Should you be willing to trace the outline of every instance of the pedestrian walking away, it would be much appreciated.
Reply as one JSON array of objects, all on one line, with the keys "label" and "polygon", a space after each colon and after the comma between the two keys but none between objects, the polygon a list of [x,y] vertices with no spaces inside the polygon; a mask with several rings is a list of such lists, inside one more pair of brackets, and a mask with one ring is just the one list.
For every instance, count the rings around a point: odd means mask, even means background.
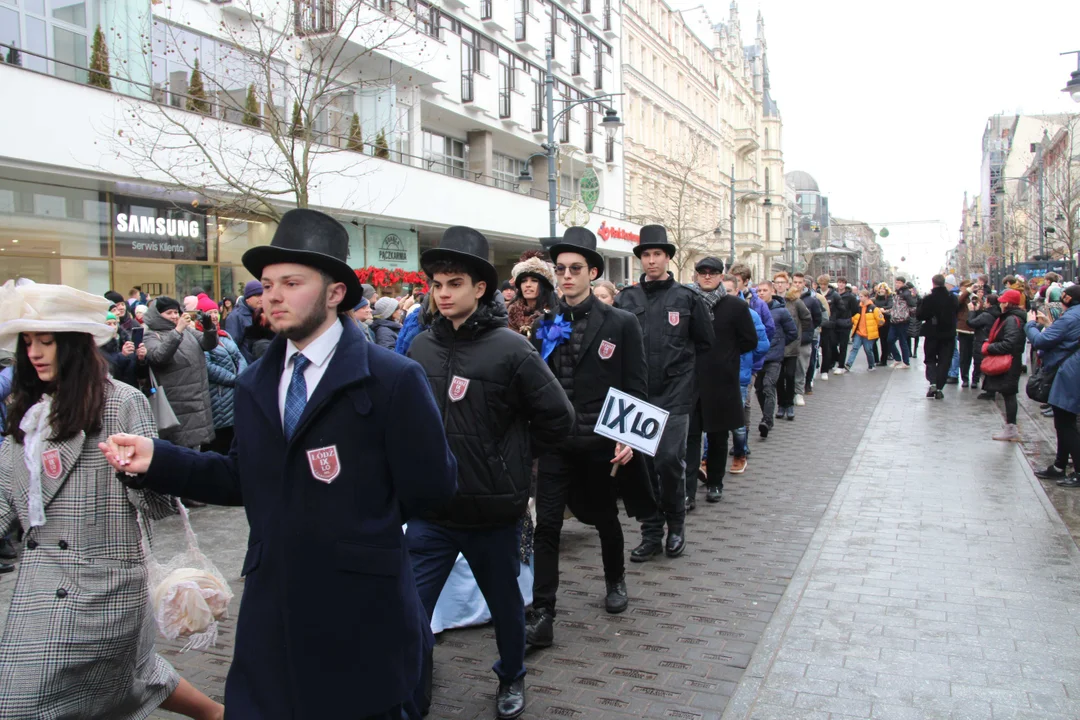
[{"label": "pedestrian walking away", "polygon": [[916,316],[922,325],[921,333],[926,339],[924,350],[925,376],[930,385],[926,395],[929,398],[944,399],[942,391],[946,383],[956,341],[956,327],[958,307],[958,298],[945,288],[945,277],[939,274],[932,277],[932,292],[923,299],[916,311]]},{"label": "pedestrian walking away", "polygon": [[112,435],[100,448],[129,485],[215,504],[244,506],[251,532],[241,574],[245,576],[232,663],[224,686],[230,720],[274,720],[301,717],[418,718],[413,696],[420,681],[422,661],[434,641],[416,587],[401,524],[446,504],[455,493],[457,469],[425,374],[416,362],[366,341],[344,311],[358,304],[363,290],[346,260],[350,236],[339,222],[317,210],[295,209],[283,214],[270,245],[247,249],[242,258],[245,268],[264,284],[263,303],[276,336],[258,363],[239,376],[235,389],[235,439],[229,455],[191,450],[129,434]]},{"label": "pedestrian walking away", "polygon": [[[488,241],[478,230],[461,226],[446,229],[438,247],[424,251],[420,262],[430,281],[433,300],[429,329],[416,337],[408,352],[427,375],[445,426],[450,448],[458,462],[457,493],[449,503],[408,522],[406,541],[420,598],[429,621],[459,553],[464,556],[492,614],[499,657],[493,668],[498,680],[494,711],[497,718],[517,718],[525,711],[525,605],[518,585],[520,524],[528,506],[532,476],[530,436],[540,443],[553,444],[563,439],[572,427],[574,412],[565,393],[544,361],[525,337],[509,328],[505,306],[492,301],[497,289],[497,273],[488,260]],[[424,713],[432,701],[432,659],[428,653],[416,703]]]},{"label": "pedestrian walking away", "polygon": [[755,386],[756,395],[762,415],[758,428],[761,437],[766,438],[774,426],[774,412],[779,417],[777,402],[777,389],[787,347],[799,342],[799,333],[797,325],[783,302],[774,297],[774,284],[770,281],[763,281],[756,286],[758,294],[767,306],[777,330],[771,341],[770,349],[765,358],[763,368],[757,375]]},{"label": "pedestrian walking away", "polygon": [[[533,610],[527,622],[527,642],[534,647],[548,647],[554,642],[554,622],[559,584],[559,550],[565,510],[569,508],[578,520],[594,527],[598,533],[605,585],[604,608],[610,614],[624,613],[630,600],[625,577],[624,540],[617,501],[620,494],[628,516],[642,519],[655,517],[657,505],[644,455],[593,432],[610,387],[644,400],[648,392],[648,371],[639,321],[630,313],[602,302],[590,289],[590,281],[604,271],[604,259],[596,250],[596,236],[586,228],[570,227],[550,250],[562,299],[552,316],[536,319],[531,336],[534,346],[541,352],[574,406],[575,420],[570,436],[539,451],[534,548]],[[613,464],[619,467],[612,481]]]},{"label": "pedestrian walking away", "polygon": [[157,627],[151,606],[142,534],[136,512],[147,522],[174,513],[173,499],[149,490],[125,491],[97,449],[97,443],[114,433],[128,433],[150,444],[156,433],[148,402],[138,390],[108,377],[108,365],[96,346],[110,340],[114,330],[104,322],[109,303],[98,296],[61,285],[36,284],[25,280],[0,287],[0,350],[14,352],[16,370],[0,459],[0,537],[19,525],[24,533],[24,552],[0,647],[0,718],[86,718],[145,717],[159,706],[197,719],[223,718],[223,708],[178,676],[172,666],[153,651]]},{"label": "pedestrian walking away", "polygon": [[[713,340],[713,328],[706,305],[695,292],[676,282],[668,267],[677,249],[668,241],[666,229],[658,224],[642,227],[639,244],[632,249],[641,262],[644,271],[639,284],[619,292],[615,305],[634,314],[641,325],[648,368],[648,401],[670,412],[655,456],[648,459],[661,512],[642,522],[642,542],[631,553],[631,560],[642,562],[664,551],[670,557],[680,556],[685,548],[685,458],[687,434],[695,386],[695,366],[697,355],[707,351]],[[668,531],[666,544],[663,535],[665,523]]]}]

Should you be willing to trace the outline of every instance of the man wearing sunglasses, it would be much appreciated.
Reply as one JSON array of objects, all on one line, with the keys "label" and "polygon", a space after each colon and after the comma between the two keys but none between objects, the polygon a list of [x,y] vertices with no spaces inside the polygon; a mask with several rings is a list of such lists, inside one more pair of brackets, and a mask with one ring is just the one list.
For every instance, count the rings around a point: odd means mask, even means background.
[{"label": "man wearing sunglasses", "polygon": [[[632,315],[600,302],[592,293],[589,283],[604,272],[604,258],[597,252],[595,235],[585,228],[571,227],[549,250],[563,297],[557,309],[549,317],[536,320],[531,338],[574,405],[575,424],[567,439],[539,454],[534,542],[534,575],[533,612],[527,624],[527,643],[540,648],[553,644],[553,626],[559,577],[559,544],[565,509],[569,507],[580,521],[595,526],[599,535],[606,587],[605,608],[611,614],[624,612],[628,604],[625,571],[624,543],[617,502],[620,493],[628,515],[641,518],[655,514],[656,507],[643,459],[629,447],[593,433],[607,394],[612,387],[644,400],[647,390],[647,372],[640,328]],[[614,480],[611,476],[612,465],[628,465],[617,472]]]},{"label": "man wearing sunglasses", "polygon": [[[668,241],[666,229],[658,224],[642,227],[639,244],[633,251],[641,262],[644,273],[639,284],[624,290],[616,297],[616,306],[633,313],[637,317],[643,332],[648,368],[648,402],[667,410],[670,414],[656,453],[650,463],[653,486],[659,502],[659,512],[642,522],[642,543],[630,553],[632,562],[644,562],[664,551],[670,557],[679,557],[685,549],[685,460],[690,414],[695,401],[696,377],[695,368],[697,355],[708,351],[715,337],[709,309],[695,291],[677,282],[667,268],[677,248]],[[666,546],[664,542],[665,521],[668,532]]]}]

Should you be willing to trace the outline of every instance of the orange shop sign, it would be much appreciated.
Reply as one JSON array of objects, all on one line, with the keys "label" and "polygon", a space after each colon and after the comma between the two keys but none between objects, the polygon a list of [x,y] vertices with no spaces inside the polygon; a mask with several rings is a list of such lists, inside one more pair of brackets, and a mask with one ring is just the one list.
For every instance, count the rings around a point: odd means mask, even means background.
[{"label": "orange shop sign", "polygon": [[603,240],[607,241],[613,239],[617,239],[629,241],[633,243],[639,243],[640,239],[640,235],[631,231],[621,228],[610,226],[605,222],[601,223],[598,234]]}]

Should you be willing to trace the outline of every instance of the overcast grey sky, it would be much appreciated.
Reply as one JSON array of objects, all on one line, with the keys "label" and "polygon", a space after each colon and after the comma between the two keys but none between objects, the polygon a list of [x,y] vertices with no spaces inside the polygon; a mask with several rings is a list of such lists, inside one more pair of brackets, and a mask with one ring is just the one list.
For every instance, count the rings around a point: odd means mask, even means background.
[{"label": "overcast grey sky", "polygon": [[[889,225],[890,237],[881,241],[889,261],[918,276],[924,288],[943,262],[946,249],[957,241],[964,190],[978,193],[982,133],[987,117],[998,112],[1079,112],[1080,107],[1061,91],[1076,66],[1075,56],[1058,56],[1061,51],[1080,50],[1080,0],[1028,0],[1021,2],[958,0],[908,0],[902,4],[874,0],[744,0],[738,4],[745,42],[752,40],[759,8],[765,18],[772,91],[783,115],[785,171],[800,169],[811,173],[828,196],[833,215]],[[728,0],[705,3],[715,21],[727,21]],[[939,219],[943,225],[900,225],[895,222]]]}]

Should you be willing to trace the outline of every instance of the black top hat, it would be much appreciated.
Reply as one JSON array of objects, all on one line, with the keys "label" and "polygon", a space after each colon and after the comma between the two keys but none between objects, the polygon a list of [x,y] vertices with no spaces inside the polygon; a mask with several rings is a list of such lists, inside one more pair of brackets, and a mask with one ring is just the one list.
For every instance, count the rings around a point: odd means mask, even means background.
[{"label": "black top hat", "polygon": [[640,259],[642,252],[647,249],[661,249],[671,258],[676,252],[676,247],[668,241],[666,229],[662,226],[656,224],[643,226],[640,233],[640,241],[638,245],[633,248],[634,254]]},{"label": "black top hat", "polygon": [[349,241],[348,233],[342,224],[327,214],[314,210],[298,208],[286,212],[281,218],[270,245],[259,246],[247,250],[242,257],[243,266],[256,278],[261,278],[263,270],[266,266],[279,263],[295,263],[315,268],[326,273],[335,281],[346,284],[346,293],[340,308],[353,308],[360,300],[363,295],[361,284],[347,262]]},{"label": "black top hat", "polygon": [[562,238],[548,247],[548,251],[553,263],[557,263],[559,254],[567,252],[578,253],[585,257],[589,267],[598,269],[597,278],[604,274],[604,259],[596,250],[596,235],[587,229],[576,225],[566,229]]},{"label": "black top hat", "polygon": [[725,268],[723,261],[713,256],[708,256],[698,261],[695,266],[695,271],[699,272],[706,269],[711,269],[719,273],[723,273]]},{"label": "black top hat", "polygon": [[445,230],[438,247],[426,250],[421,255],[421,267],[430,275],[428,268],[432,263],[443,261],[460,262],[476,270],[486,284],[486,289],[482,300],[486,302],[492,298],[498,288],[498,277],[494,266],[488,261],[489,249],[488,242],[485,236],[475,229],[463,226],[454,226]]}]

